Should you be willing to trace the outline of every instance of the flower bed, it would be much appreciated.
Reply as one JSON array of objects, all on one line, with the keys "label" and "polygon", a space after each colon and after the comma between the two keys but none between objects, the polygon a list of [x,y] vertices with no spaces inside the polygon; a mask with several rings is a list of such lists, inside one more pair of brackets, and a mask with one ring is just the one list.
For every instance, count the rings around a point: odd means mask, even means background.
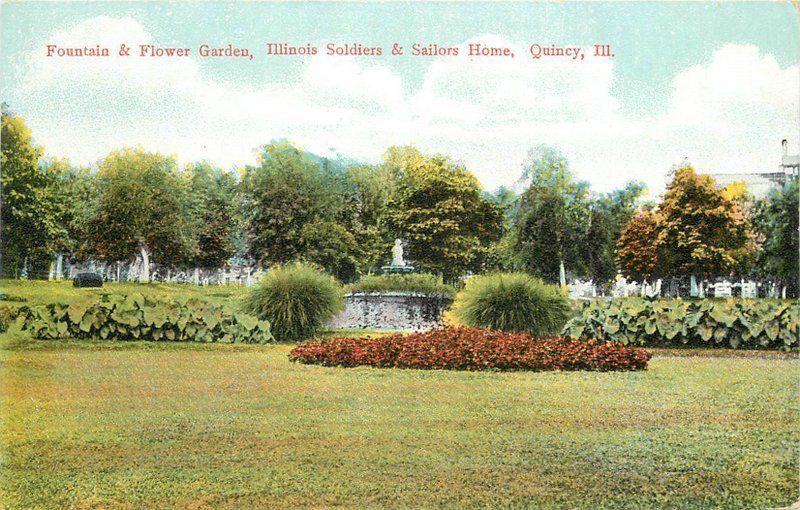
[{"label": "flower bed", "polygon": [[405,335],[401,334],[376,338],[338,338],[312,341],[298,345],[290,352],[290,359],[299,363],[346,367],[365,366],[393,368],[472,370],[528,370],[532,371],[569,370],[613,371],[644,370],[651,356],[647,351],[623,346],[616,343],[578,340],[559,337],[538,339],[524,333],[514,333],[472,328],[446,328]]}]

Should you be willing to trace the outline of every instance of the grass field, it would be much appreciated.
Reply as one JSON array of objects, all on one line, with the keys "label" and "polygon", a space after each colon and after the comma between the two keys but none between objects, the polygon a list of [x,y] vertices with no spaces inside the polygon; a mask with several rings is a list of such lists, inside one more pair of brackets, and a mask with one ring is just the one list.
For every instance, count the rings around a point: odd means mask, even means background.
[{"label": "grass field", "polygon": [[362,507],[695,508],[764,508],[790,505],[798,496],[798,441],[797,360],[772,353],[767,358],[658,356],[643,373],[480,373],[328,368],[293,364],[286,359],[290,346],[65,341],[41,342],[27,340],[3,343],[0,403],[2,411],[2,506],[10,508],[173,508]]},{"label": "grass field", "polygon": [[[798,497],[798,449],[800,434],[797,355],[774,351],[660,349],[644,373],[481,373],[327,368],[289,363],[289,345],[260,346],[153,342],[36,341],[15,331],[0,336],[0,508],[124,508],[426,507],[631,508],[772,508],[790,505]],[[186,295],[216,300],[238,300],[246,289],[236,286],[199,287],[183,284],[108,283],[101,289],[75,289],[70,282],[27,282],[0,280],[9,305],[93,299],[101,292],[135,292],[162,297]],[[380,334],[362,331],[335,331],[325,335]]]},{"label": "grass field", "polygon": [[[75,301],[96,299],[101,293],[120,293],[124,294],[136,292],[148,296],[169,298],[178,296],[201,297],[211,300],[221,300],[238,299],[247,291],[246,287],[235,285],[225,285],[199,286],[190,284],[172,283],[157,283],[143,284],[131,282],[106,282],[101,288],[77,288],[73,286],[71,281],[56,281],[0,279],[0,290],[5,296],[0,298],[0,303],[9,304],[39,304],[57,301],[68,303]],[[9,296],[13,301],[8,301]]]}]

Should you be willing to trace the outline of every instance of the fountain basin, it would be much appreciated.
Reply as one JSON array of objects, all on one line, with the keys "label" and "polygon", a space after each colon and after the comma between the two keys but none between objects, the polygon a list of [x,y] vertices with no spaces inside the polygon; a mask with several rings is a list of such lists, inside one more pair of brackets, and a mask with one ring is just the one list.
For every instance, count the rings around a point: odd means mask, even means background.
[{"label": "fountain basin", "polygon": [[442,325],[442,312],[451,306],[453,300],[448,296],[410,293],[402,292],[382,292],[378,293],[352,293],[347,295],[345,299],[345,309],[327,325],[333,328],[357,328],[391,330],[421,331],[438,327]]}]

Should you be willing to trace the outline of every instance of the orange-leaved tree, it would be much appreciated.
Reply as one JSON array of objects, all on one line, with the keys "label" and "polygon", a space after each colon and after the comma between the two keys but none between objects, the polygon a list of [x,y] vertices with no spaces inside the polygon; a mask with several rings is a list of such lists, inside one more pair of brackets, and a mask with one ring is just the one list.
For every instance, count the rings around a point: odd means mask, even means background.
[{"label": "orange-leaved tree", "polygon": [[675,170],[673,179],[657,209],[651,212],[641,213],[633,218],[621,236],[618,245],[618,264],[623,275],[636,279],[651,277],[691,275],[702,276],[741,274],[747,271],[756,253],[757,247],[754,236],[740,201],[730,198],[721,190],[716,187],[712,176],[697,174],[693,168],[687,165]]}]

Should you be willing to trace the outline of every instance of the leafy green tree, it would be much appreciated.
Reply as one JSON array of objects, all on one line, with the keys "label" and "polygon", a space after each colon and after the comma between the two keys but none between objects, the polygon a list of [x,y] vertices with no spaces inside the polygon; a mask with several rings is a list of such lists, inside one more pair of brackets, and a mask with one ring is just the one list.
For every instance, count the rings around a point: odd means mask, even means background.
[{"label": "leafy green tree", "polygon": [[359,165],[352,165],[348,168],[346,176],[350,191],[348,211],[349,228],[359,249],[358,257],[358,269],[360,273],[371,273],[387,262],[387,258],[393,243],[393,237],[388,225],[388,200],[394,190],[394,176],[385,166]]},{"label": "leafy green tree", "polygon": [[50,250],[54,255],[54,268],[59,274],[63,274],[63,260],[68,259],[85,259],[85,247],[84,240],[88,238],[87,227],[96,207],[97,185],[96,175],[88,168],[72,166],[67,159],[53,159],[43,164],[43,171],[47,174],[51,189],[50,194],[55,211],[54,235],[50,239]]},{"label": "leafy green tree", "polygon": [[25,267],[32,276],[46,275],[51,255],[51,245],[59,233],[56,204],[51,195],[53,190],[52,176],[39,165],[44,150],[33,143],[30,131],[23,119],[8,112],[4,108],[2,112],[2,132],[0,136],[2,155],[0,162],[0,201],[2,228],[2,247],[0,251],[0,274],[19,275]]},{"label": "leafy green tree", "polygon": [[355,193],[349,186],[343,169],[338,164],[301,151],[292,145],[280,142],[263,146],[258,167],[247,167],[242,183],[245,201],[247,252],[258,264],[267,265],[302,260],[316,263],[346,282],[355,278],[359,248],[352,233],[352,209]]},{"label": "leafy green tree", "polygon": [[776,277],[787,280],[794,284],[800,272],[798,265],[798,256],[800,252],[798,237],[798,202],[800,198],[798,191],[798,176],[793,176],[780,188],[774,190],[765,198],[756,203],[753,217],[755,228],[761,238],[761,248],[756,266],[761,275],[769,277]]},{"label": "leafy green tree", "polygon": [[590,198],[588,222],[585,237],[581,244],[581,256],[586,268],[586,275],[596,282],[610,282],[617,275],[616,252],[616,243],[621,234],[622,230],[636,211],[636,202],[645,190],[644,184],[636,182],[628,182],[624,188]]},{"label": "leafy green tree", "polygon": [[238,209],[239,200],[238,183],[233,175],[213,167],[207,163],[195,163],[187,168],[185,177],[188,181],[188,193],[187,198],[189,231],[194,238],[191,244],[195,249],[188,263],[194,267],[215,268],[222,267],[236,252],[236,244],[238,233]]},{"label": "leafy green tree", "polygon": [[501,208],[483,197],[480,184],[471,172],[441,155],[427,156],[412,147],[394,147],[389,149],[385,157],[385,166],[395,177],[395,188],[388,202],[388,222],[395,235],[408,241],[408,258],[423,269],[442,274],[446,281],[451,281],[469,271],[479,272],[485,268],[490,246],[499,239],[502,233],[503,216]]},{"label": "leafy green tree", "polygon": [[557,150],[541,146],[530,151],[526,160],[521,181],[528,184],[527,189],[520,196],[514,220],[514,248],[525,270],[552,282],[559,282],[562,267],[568,268],[572,274],[581,275],[586,273],[586,266],[582,256],[581,246],[586,236],[590,216],[588,184],[576,181],[569,169],[567,160]]},{"label": "leafy green tree", "polygon": [[126,148],[119,151],[113,151],[101,161],[98,172],[98,194],[96,210],[88,222],[86,245],[88,254],[105,261],[118,261],[131,260],[139,256],[144,263],[143,281],[149,280],[148,264],[151,260],[169,266],[184,264],[196,252],[191,231],[187,222],[187,182],[180,176],[173,158],[139,149]]},{"label": "leafy green tree", "polygon": [[512,188],[501,185],[495,192],[484,192],[484,198],[493,203],[499,208],[503,215],[502,232],[499,239],[490,245],[487,251],[486,269],[494,271],[518,271],[522,266],[520,259],[514,248],[516,244],[514,225],[514,219],[517,213],[518,197]]}]

